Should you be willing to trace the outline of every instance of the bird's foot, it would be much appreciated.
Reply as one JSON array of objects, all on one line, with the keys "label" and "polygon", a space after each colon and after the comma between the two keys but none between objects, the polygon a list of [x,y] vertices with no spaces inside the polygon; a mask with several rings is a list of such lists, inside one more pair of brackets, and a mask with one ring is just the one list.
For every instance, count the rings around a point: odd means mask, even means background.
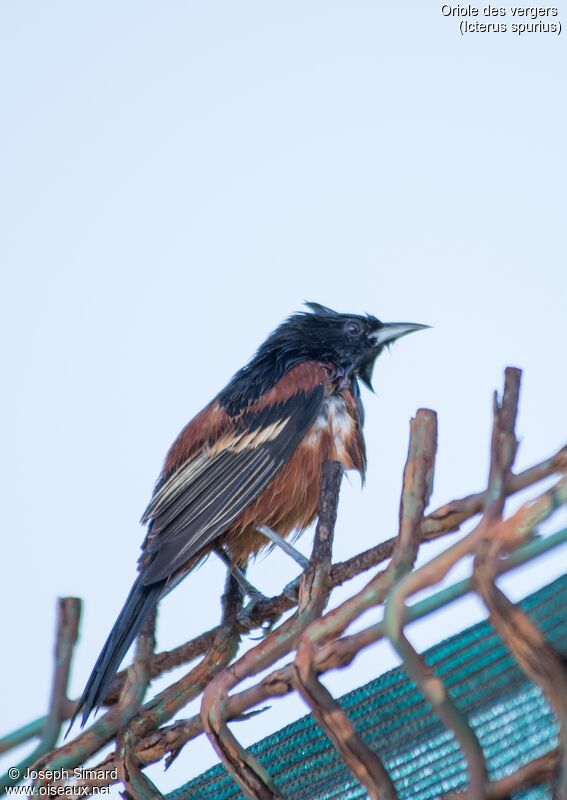
[{"label": "bird's foot", "polygon": [[[256,595],[253,596],[249,595],[252,601],[245,606],[240,615],[240,619],[243,624],[250,627],[254,612],[258,604],[270,599],[265,597],[261,592],[257,591]],[[298,601],[299,586],[303,575],[299,575],[285,586],[282,590],[282,594],[290,600],[295,606]],[[259,627],[260,632],[259,636],[249,637],[255,641],[265,638],[272,630],[276,620],[272,621],[264,621]]]},{"label": "bird's foot", "polygon": [[[239,615],[239,620],[243,625],[251,630],[255,629],[252,622],[254,611],[259,606],[270,599],[249,582],[239,568],[233,568],[232,573],[239,584],[244,594],[249,598],[249,602],[243,607]],[[262,622],[259,626],[255,626],[255,628],[260,630],[260,635],[256,637],[252,636],[249,638],[256,640],[264,638],[272,629],[274,623],[268,622]]]},{"label": "bird's foot", "polygon": [[247,580],[243,572],[238,568],[233,568],[232,573],[239,584],[243,592],[250,600],[246,607],[254,606],[269,599],[263,593]]},{"label": "bird's foot", "polygon": [[259,636],[250,636],[251,639],[255,641],[265,638],[272,630],[274,623],[273,621],[264,621],[258,625],[254,625],[252,621],[256,609],[258,605],[270,599],[258,592],[256,596],[251,597],[250,601],[242,610],[239,616],[239,621],[250,630],[259,630]]},{"label": "bird's foot", "polygon": [[[270,600],[265,595],[248,581],[243,570],[232,565],[231,559],[222,547],[218,547],[215,552],[228,567],[243,592],[250,600],[242,610],[239,616],[241,623],[246,627],[253,629],[252,619],[257,606]],[[277,534],[263,525],[259,530],[296,560],[304,571],[310,561]],[[282,590],[282,594],[294,604],[298,603],[298,595],[302,574],[288,583]],[[274,621],[265,621],[255,628],[259,630],[261,634],[257,637],[250,637],[254,640],[265,638],[273,629]]]}]

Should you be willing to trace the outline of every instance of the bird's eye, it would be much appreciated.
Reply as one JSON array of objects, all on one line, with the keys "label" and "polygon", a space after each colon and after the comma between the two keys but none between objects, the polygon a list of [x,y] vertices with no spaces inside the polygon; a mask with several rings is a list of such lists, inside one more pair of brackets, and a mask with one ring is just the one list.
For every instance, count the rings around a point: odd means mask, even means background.
[{"label": "bird's eye", "polygon": [[345,332],[352,336],[357,336],[362,333],[363,327],[360,322],[353,320],[349,320],[345,325]]}]

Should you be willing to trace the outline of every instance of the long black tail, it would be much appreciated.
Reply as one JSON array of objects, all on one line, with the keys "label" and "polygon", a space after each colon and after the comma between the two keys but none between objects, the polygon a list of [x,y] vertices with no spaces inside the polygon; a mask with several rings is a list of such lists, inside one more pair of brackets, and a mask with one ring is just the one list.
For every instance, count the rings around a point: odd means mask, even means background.
[{"label": "long black tail", "polygon": [[126,601],[108,637],[96,662],[70,723],[69,729],[82,710],[81,728],[83,727],[92,711],[100,707],[112,683],[114,677],[128,649],[139,632],[144,622],[156,606],[165,582],[163,581],[147,586],[143,586],[140,575],[134,583]]}]

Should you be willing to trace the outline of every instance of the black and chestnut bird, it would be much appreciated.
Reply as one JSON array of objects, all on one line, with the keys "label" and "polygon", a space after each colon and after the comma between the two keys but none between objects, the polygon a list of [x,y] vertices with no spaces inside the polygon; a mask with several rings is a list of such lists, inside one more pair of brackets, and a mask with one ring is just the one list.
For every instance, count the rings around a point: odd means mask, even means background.
[{"label": "black and chestnut bird", "polygon": [[149,525],[139,561],[139,574],[96,663],[77,708],[82,714],[82,724],[102,703],[122,659],[144,623],[162,597],[212,551],[223,551],[235,568],[271,544],[265,533],[270,529],[281,537],[304,530],[316,518],[321,466],[328,459],[365,474],[366,460],[359,381],[370,387],[374,362],[385,346],[403,336],[428,326],[406,323],[383,323],[374,317],[339,313],[315,303],[306,303],[310,311],[291,316],[266,339],[249,363],[236,373],[229,383],[180,433],[167,454],[154,494],[141,522]]}]

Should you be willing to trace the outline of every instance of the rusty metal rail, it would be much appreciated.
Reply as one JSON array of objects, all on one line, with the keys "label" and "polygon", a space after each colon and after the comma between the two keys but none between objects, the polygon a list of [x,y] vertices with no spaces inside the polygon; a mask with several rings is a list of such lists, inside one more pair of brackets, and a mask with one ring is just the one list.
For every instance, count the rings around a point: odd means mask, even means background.
[{"label": "rusty metal rail", "polygon": [[[70,716],[74,705],[65,695],[67,673],[59,674],[48,716],[0,740],[0,754],[38,735],[41,739],[31,756],[19,765],[53,772],[80,767],[110,741],[116,740],[115,750],[96,767],[100,771],[74,781],[88,791],[121,779],[130,797],[160,798],[160,790],[144,776],[143,767],[164,758],[167,766],[191,740],[204,732],[247,798],[284,798],[278,782],[226,727],[229,720],[242,719],[266,699],[297,690],[341,758],[372,799],[396,800],[399,791],[378,748],[369,746],[347,713],[322,684],[319,676],[330,669],[347,666],[359,652],[385,636],[390,639],[407,671],[441,720],[457,739],[468,766],[468,798],[503,797],[488,776],[485,754],[473,727],[443,682],[410,643],[404,630],[410,620],[431,612],[469,591],[476,592],[485,604],[491,622],[527,678],[541,688],[555,714],[559,733],[558,746],[553,756],[555,797],[567,799],[567,676],[564,659],[524,611],[510,602],[496,585],[496,576],[565,541],[565,530],[545,539],[535,537],[539,525],[567,503],[567,448],[520,474],[511,473],[517,448],[515,429],[521,372],[508,367],[501,402],[495,395],[490,474],[486,491],[453,501],[426,515],[433,484],[437,431],[436,413],[421,408],[411,423],[408,456],[405,468],[398,535],[341,564],[332,565],[332,541],[341,477],[339,465],[329,462],[323,469],[319,519],[310,564],[297,583],[297,599],[288,591],[244,610],[233,580],[227,582],[221,625],[172,651],[154,654],[153,631],[146,631],[129,672],[119,674],[105,701],[109,709],[84,732],[56,749],[52,749],[63,721]],[[334,609],[324,612],[334,586],[388,559],[387,567],[373,576],[363,589]],[[464,521],[478,516],[477,527],[424,565],[412,570],[418,551],[431,540],[458,530]],[[473,576],[410,606],[408,602],[417,591],[434,588],[457,562],[474,556]],[[504,515],[505,498],[552,475],[563,473],[563,478],[506,519]],[[200,661],[184,676],[142,706],[144,691],[154,677],[200,656]],[[271,632],[235,661],[241,635],[263,624],[271,625]],[[368,609],[384,606],[384,619],[350,636],[346,629]],[[203,693],[201,713],[187,720],[169,722],[189,700]],[[288,654],[292,660],[243,690],[241,682],[266,670]],[[47,778],[41,784],[55,788],[63,782]],[[277,624],[283,613],[295,608],[291,616]],[[5,787],[16,781],[8,775],[2,779]]]}]

